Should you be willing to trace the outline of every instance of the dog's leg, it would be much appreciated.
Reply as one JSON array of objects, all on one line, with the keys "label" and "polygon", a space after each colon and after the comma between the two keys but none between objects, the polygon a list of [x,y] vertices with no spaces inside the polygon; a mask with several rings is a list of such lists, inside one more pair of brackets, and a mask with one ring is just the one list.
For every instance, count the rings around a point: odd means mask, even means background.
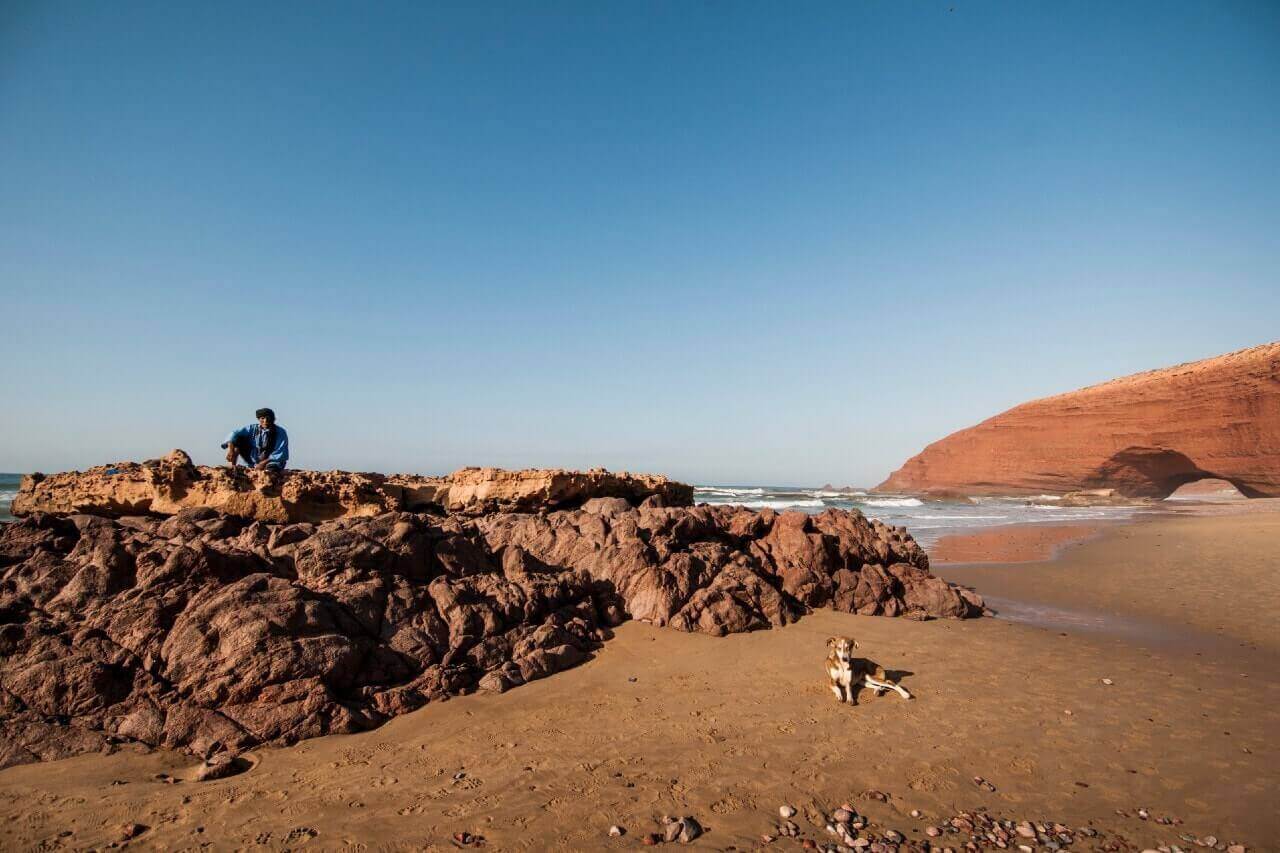
[{"label": "dog's leg", "polygon": [[837,701],[842,703],[845,701],[844,698],[841,685],[833,679],[830,683],[830,687],[835,694]]},{"label": "dog's leg", "polygon": [[881,695],[886,689],[894,690],[905,699],[912,699],[911,694],[904,688],[899,685],[888,682],[881,682],[869,676],[864,676],[864,683],[875,691],[877,695]]}]

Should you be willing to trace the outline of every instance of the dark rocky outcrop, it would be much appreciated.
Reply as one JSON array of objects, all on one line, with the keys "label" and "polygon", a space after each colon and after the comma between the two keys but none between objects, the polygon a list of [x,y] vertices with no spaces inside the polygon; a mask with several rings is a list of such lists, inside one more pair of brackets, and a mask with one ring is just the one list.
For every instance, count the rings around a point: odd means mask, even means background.
[{"label": "dark rocky outcrop", "polygon": [[171,518],[33,515],[0,528],[0,766],[60,757],[127,741],[184,749],[201,756],[367,728],[432,701],[478,688],[504,690],[586,660],[622,619],[640,618],[681,630],[720,634],[786,624],[813,607],[922,618],[979,616],[981,600],[928,574],[926,556],[906,533],[840,510],[813,516],[729,507],[633,507],[626,500],[603,498],[575,510],[543,514],[499,513],[475,517],[397,512],[320,523],[275,524],[236,518],[205,508],[184,509]]}]

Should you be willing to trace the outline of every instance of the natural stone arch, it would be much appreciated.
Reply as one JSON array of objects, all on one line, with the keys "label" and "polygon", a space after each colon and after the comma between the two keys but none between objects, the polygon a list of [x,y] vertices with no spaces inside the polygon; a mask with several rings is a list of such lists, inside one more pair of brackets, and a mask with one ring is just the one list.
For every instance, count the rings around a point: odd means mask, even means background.
[{"label": "natural stone arch", "polygon": [[1215,478],[1207,478],[1180,486],[1167,500],[1185,499],[1190,500],[1201,500],[1246,499],[1243,493],[1234,485],[1227,480]]},{"label": "natural stone arch", "polygon": [[1102,464],[1089,479],[1089,488],[1111,488],[1128,497],[1142,497],[1162,500],[1187,483],[1208,478],[1221,479],[1230,483],[1246,497],[1252,498],[1263,496],[1238,479],[1203,469],[1185,454],[1171,448],[1132,446],[1119,451]]}]

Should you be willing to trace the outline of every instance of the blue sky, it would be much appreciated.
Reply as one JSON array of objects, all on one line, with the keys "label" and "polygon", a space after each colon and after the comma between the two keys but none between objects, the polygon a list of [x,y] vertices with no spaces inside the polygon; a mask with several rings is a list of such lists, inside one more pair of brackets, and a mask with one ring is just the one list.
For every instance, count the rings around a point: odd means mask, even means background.
[{"label": "blue sky", "polygon": [[0,383],[0,470],[56,470],[183,449],[214,463],[221,434],[271,404],[291,433],[295,467],[441,472],[468,464],[656,470],[703,483],[874,483],[929,441],[1025,400],[1144,369],[1200,358],[1280,338],[1280,6],[1267,2],[478,3],[332,4],[0,3],[0,291],[7,358]]}]

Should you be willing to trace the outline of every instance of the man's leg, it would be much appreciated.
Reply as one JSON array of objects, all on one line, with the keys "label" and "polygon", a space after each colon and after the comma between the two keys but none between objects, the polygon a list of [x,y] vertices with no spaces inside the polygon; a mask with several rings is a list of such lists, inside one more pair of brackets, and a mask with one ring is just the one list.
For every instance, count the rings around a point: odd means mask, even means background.
[{"label": "man's leg", "polygon": [[233,468],[241,459],[246,466],[251,466],[251,439],[242,435],[234,441],[230,449],[234,450],[238,458],[232,462]]}]

